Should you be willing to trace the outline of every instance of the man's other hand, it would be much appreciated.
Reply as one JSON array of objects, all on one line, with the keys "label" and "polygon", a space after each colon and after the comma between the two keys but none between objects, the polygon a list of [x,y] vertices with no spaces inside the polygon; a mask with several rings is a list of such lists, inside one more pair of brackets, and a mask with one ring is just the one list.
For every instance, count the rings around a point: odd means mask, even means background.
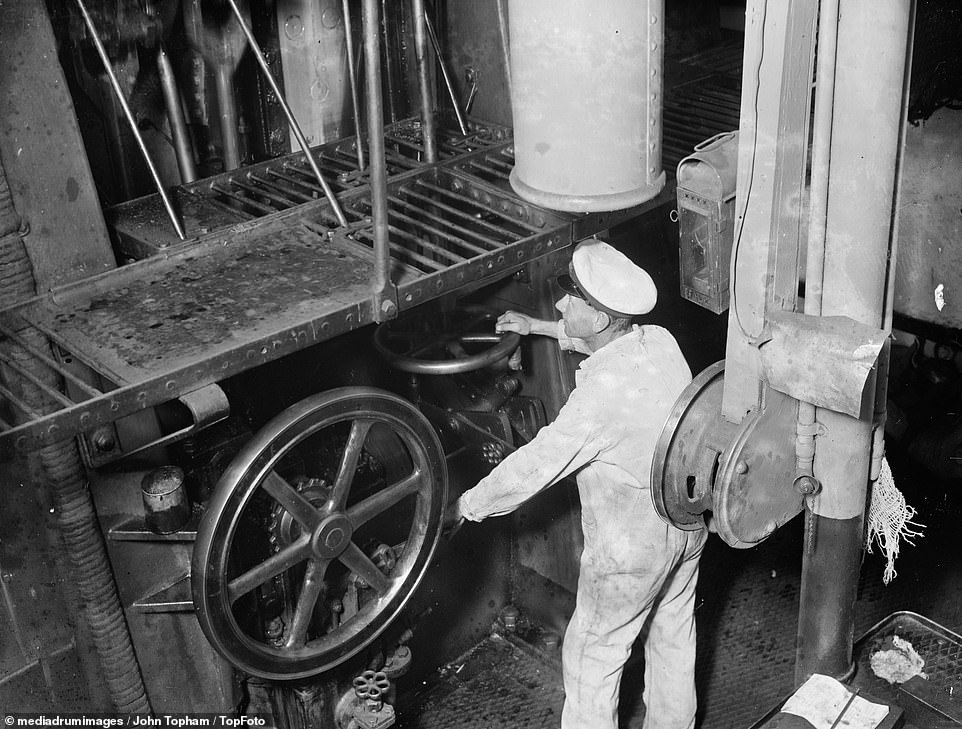
[{"label": "man's other hand", "polygon": [[533,318],[527,315],[509,310],[503,313],[497,320],[495,326],[496,333],[509,332],[514,332],[524,336],[531,334],[533,322]]}]

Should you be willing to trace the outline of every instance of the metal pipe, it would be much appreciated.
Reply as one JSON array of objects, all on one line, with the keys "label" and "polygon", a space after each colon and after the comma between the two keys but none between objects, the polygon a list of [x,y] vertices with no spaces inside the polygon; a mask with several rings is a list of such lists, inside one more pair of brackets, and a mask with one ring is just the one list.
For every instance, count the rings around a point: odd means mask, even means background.
[{"label": "metal pipe", "polygon": [[[825,253],[821,316],[844,316],[877,328],[883,321],[896,175],[896,161],[899,148],[911,3],[878,3],[871,0],[842,0],[839,13],[834,108],[831,143]],[[865,503],[870,474],[874,423],[871,414],[859,419],[821,408],[816,415],[821,428],[813,471],[823,488],[807,516],[817,540],[814,550],[803,553],[796,678],[800,681],[817,672],[839,677],[851,671],[855,604],[863,546]],[[875,394],[876,381],[868,382],[870,397]],[[869,24],[874,29],[870,38],[863,31]]]},{"label": "metal pipe", "polygon": [[[147,713],[151,710],[99,526],[76,441],[69,439],[46,444],[38,451],[44,487],[52,497],[51,513],[55,516],[71,566],[70,579],[80,594],[85,619],[115,711],[126,714]],[[51,366],[50,343],[41,331],[31,326],[20,331],[16,339],[2,342],[12,366],[0,373],[0,379],[18,391],[26,407],[33,412],[47,413],[60,406],[50,400],[51,390],[62,388],[57,365]],[[0,309],[13,306],[35,296],[36,284],[22,237],[14,232],[20,227],[20,218],[10,195],[5,171],[0,160],[0,232],[4,240],[0,245],[5,263],[0,264],[0,276],[6,284],[0,288]],[[10,273],[25,263],[27,267],[26,276]],[[13,373],[28,371],[37,375],[20,379]]]},{"label": "metal pipe", "polygon": [[390,265],[387,189],[387,177],[383,131],[383,106],[381,94],[378,23],[378,0],[362,0],[362,19],[364,40],[367,114],[369,145],[370,183],[372,199],[372,212],[374,239],[374,292],[376,296],[387,290],[390,285],[389,269]]},{"label": "metal pipe", "polygon": [[818,28],[818,45],[811,181],[809,201],[810,207],[805,287],[804,313],[817,316],[821,314],[826,234],[826,217],[827,213],[834,98],[835,88],[839,0],[821,0]]},{"label": "metal pipe", "polygon": [[437,138],[434,114],[434,97],[430,69],[427,58],[428,53],[426,31],[428,24],[424,0],[412,0],[412,10],[414,26],[415,51],[418,74],[418,81],[421,109],[421,130],[425,161],[429,163],[437,163]]},{"label": "metal pipe", "polygon": [[392,124],[397,122],[396,95],[396,83],[390,41],[390,34],[388,24],[388,0],[381,0],[381,8],[380,29],[382,36],[382,42],[384,50],[384,60],[385,82],[389,117]]},{"label": "metal pipe", "polygon": [[[906,58],[905,83],[903,88],[901,118],[895,175],[896,187],[893,206],[894,212],[888,257],[887,279],[884,303],[884,315],[882,327],[885,332],[891,334],[893,323],[896,275],[895,277],[895,267],[897,259],[902,202],[902,187],[901,183],[906,144],[906,124],[911,88],[910,83],[914,50],[914,32],[910,32],[906,50]],[[916,28],[916,3],[912,2],[908,23],[910,29]]]},{"label": "metal pipe", "polygon": [[498,19],[498,28],[505,73],[506,84],[509,98],[512,98],[512,77],[510,65],[510,50],[506,2],[508,0],[496,0]]},{"label": "metal pipe", "polygon": [[[826,234],[826,214],[828,203],[828,187],[835,87],[835,69],[838,34],[838,18],[839,0],[823,0],[819,8],[817,65],[810,195],[810,210],[806,262],[804,313],[816,316],[821,314]],[[796,435],[796,477],[812,476],[815,453],[815,431],[816,407],[812,403],[801,401],[798,406]]]},{"label": "metal pipe", "polygon": [[256,60],[275,95],[316,178],[321,186],[328,201],[340,225],[346,227],[348,223],[340,206],[327,182],[323,177],[306,139],[279,87],[250,28],[244,18],[236,0],[227,0],[237,20],[253,51]]},{"label": "metal pipe", "polygon": [[231,65],[225,62],[221,62],[216,65],[215,84],[219,113],[225,171],[233,170],[239,168],[241,164],[241,160],[238,129],[238,117],[232,79],[233,74]]},{"label": "metal pipe", "polygon": [[437,36],[430,20],[425,13],[424,18],[426,28],[437,56],[438,64],[441,70],[443,79],[449,95],[456,118],[462,135],[467,135],[468,130],[464,116],[460,109],[452,82],[445,63]]},{"label": "metal pipe", "polygon": [[[909,105],[911,69],[914,52],[914,33],[911,32],[906,51],[906,64],[901,113],[902,122],[900,127],[895,176],[896,186],[893,206],[894,212],[889,246],[882,328],[890,336],[893,324],[895,289],[895,268],[897,259],[902,200],[902,186],[901,182],[906,142],[906,121]],[[887,417],[887,396],[891,349],[891,335],[886,341],[879,359],[879,371],[876,390],[875,413],[870,479],[873,488],[879,477],[884,455],[884,427]],[[916,5],[912,3],[911,13],[908,23],[910,30],[916,27]]]},{"label": "metal pipe", "polygon": [[94,23],[87,8],[82,0],[76,0],[83,17],[112,88],[120,104],[156,187],[162,199],[165,208],[177,235],[182,240],[186,240],[186,235],[159,176],[158,171],[148,151],[130,107],[124,95],[118,80],[114,72],[105,48],[97,33]]},{"label": "metal pipe", "polygon": [[350,7],[349,0],[342,0],[342,10],[345,29],[345,37],[349,82],[350,86],[353,110],[358,168],[362,170],[366,168],[361,125],[359,95],[355,67],[355,59],[353,45],[353,35],[350,14]]},{"label": "metal pipe", "polygon": [[194,159],[182,106],[180,102],[180,96],[172,66],[163,44],[159,44],[157,62],[162,91],[164,97],[168,120],[174,144],[175,153],[182,182],[186,183],[193,182],[197,177]]}]

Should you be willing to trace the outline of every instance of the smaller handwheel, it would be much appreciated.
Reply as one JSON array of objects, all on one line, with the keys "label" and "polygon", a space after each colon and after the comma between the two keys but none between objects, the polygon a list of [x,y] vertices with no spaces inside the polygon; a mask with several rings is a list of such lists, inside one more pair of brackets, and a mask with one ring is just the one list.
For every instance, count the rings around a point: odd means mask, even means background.
[{"label": "smaller handwheel", "polygon": [[414,405],[391,393],[371,388],[353,387],[333,390],[306,399],[275,416],[236,456],[218,483],[199,528],[193,554],[191,580],[196,614],[207,639],[228,662],[250,674],[272,680],[302,679],[326,671],[355,656],[379,636],[398,615],[427,570],[441,532],[447,485],[446,462],[435,431]]},{"label": "smaller handwheel", "polygon": [[409,315],[382,324],[375,330],[374,345],[381,356],[395,368],[405,372],[427,375],[451,375],[482,369],[510,356],[520,343],[520,335],[510,332],[500,334],[493,332],[497,314],[475,306],[445,311],[434,311]]}]

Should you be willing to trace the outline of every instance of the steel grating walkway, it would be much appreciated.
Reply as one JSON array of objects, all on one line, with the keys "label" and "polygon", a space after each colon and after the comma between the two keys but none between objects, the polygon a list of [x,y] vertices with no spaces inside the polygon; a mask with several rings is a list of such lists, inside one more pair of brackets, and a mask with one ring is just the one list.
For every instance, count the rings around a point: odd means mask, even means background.
[{"label": "steel grating walkway", "polygon": [[[698,638],[696,680],[699,702],[696,729],[748,729],[780,703],[794,688],[795,645],[803,536],[800,517],[751,550],[734,550],[712,536],[702,561],[696,606]],[[930,533],[913,547],[905,547],[897,563],[898,577],[887,587],[880,581],[885,561],[877,554],[865,556],[856,606],[856,643],[853,655],[859,667],[851,684],[876,699],[893,701],[905,710],[909,728],[946,729],[962,725],[962,637],[954,633],[962,623],[962,557],[951,546],[951,524],[956,519],[930,511],[920,502],[920,519],[928,524]],[[513,635],[510,639],[491,637],[447,666],[420,696],[399,701],[399,726],[408,729],[559,727],[562,696],[559,653],[523,647]],[[925,660],[928,680],[913,679],[898,689],[873,676],[868,666],[869,653],[894,632],[911,642]],[[635,650],[626,669],[622,685],[620,729],[641,729],[644,713],[641,701],[643,662]],[[940,623],[909,611],[925,611]]]},{"label": "steel grating walkway", "polygon": [[494,634],[445,668],[438,680],[427,693],[410,702],[399,711],[398,729],[497,729],[501,727],[515,729],[542,729],[559,725],[563,696],[559,666],[545,660],[515,641]]},{"label": "steel grating walkway", "polygon": [[[174,188],[170,196],[187,233],[187,242],[178,241],[157,194],[124,203],[104,212],[121,254],[131,263],[0,312],[0,364],[18,370],[46,393],[45,412],[33,411],[14,391],[0,391],[14,417],[0,412],[0,459],[27,452],[60,439],[90,432],[145,408],[190,396],[228,377],[389,316],[373,309],[382,292],[375,293],[371,177],[357,166],[355,141],[346,137],[311,150],[349,221],[340,227],[300,152]],[[511,128],[469,119],[467,135],[442,118],[438,135],[439,163],[425,164],[419,121],[407,119],[385,127],[391,277],[397,293],[394,311],[403,311],[464,285],[505,275],[529,261],[661,205],[674,197],[671,185],[654,200],[630,210],[580,216],[544,210],[519,199],[507,182],[514,161]],[[666,87],[664,114],[664,165],[671,179],[678,161],[703,139],[738,126],[738,47],[723,47],[708,62],[687,58],[667,68],[677,79]],[[55,358],[37,350],[38,335],[57,346]],[[100,466],[123,454],[101,453],[93,462]]]},{"label": "steel grating walkway", "polygon": [[[194,395],[226,378],[403,311],[463,287],[506,276],[528,262],[665,202],[667,193],[628,211],[577,216],[545,210],[519,199],[507,180],[513,161],[509,130],[475,125],[465,139],[445,133],[444,158],[435,165],[422,162],[414,140],[418,127],[387,135],[408,163],[394,166],[387,183],[390,272],[389,310],[374,311],[383,292],[375,291],[373,192],[365,174],[343,187],[338,198],[349,224],[340,227],[325,199],[296,197],[293,176],[298,154],[178,189],[188,235],[186,242],[172,242],[170,224],[160,211],[159,195],[142,198],[109,211],[112,224],[128,255],[143,254],[146,258],[58,289],[0,313],[0,363],[18,370],[46,393],[47,411],[39,413],[8,389],[0,393],[22,422],[15,426],[0,420],[0,457],[30,451],[56,440],[90,432],[145,408]],[[337,152],[347,141],[324,145],[315,152],[329,161],[351,157]],[[37,333],[57,346],[59,358],[43,353],[37,343]],[[124,454],[101,453],[98,466]],[[63,393],[50,382],[66,381]]]}]

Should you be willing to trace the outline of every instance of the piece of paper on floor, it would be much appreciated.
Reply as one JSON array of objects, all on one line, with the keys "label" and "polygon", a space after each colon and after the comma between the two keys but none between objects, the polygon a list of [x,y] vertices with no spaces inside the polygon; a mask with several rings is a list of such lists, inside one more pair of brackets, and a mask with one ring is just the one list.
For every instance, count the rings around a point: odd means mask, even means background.
[{"label": "piece of paper on floor", "polygon": [[[814,674],[786,701],[780,710],[806,719],[817,729],[831,729],[851,697],[853,692],[834,678],[819,674]],[[836,726],[836,729],[875,729],[890,711],[887,706],[873,703],[857,695]]]}]

